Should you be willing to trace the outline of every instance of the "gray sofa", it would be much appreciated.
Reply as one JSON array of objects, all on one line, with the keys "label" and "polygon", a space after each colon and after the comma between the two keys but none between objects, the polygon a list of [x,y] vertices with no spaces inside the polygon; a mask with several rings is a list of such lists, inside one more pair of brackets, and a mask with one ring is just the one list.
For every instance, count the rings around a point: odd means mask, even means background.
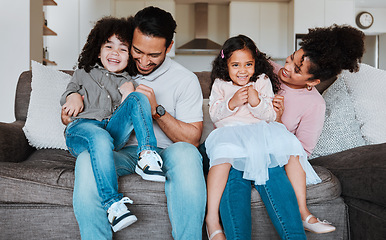
[{"label": "gray sofa", "polygon": [[[72,194],[74,179],[75,158],[70,155],[68,151],[57,149],[36,149],[30,146],[22,129],[26,121],[31,89],[31,70],[21,73],[17,86],[15,104],[15,123],[0,123],[0,239],[81,239],[72,207]],[[307,187],[307,199],[310,210],[321,219],[328,219],[337,227],[337,231],[326,234],[314,234],[307,232],[308,239],[350,239],[379,239],[386,236],[385,203],[385,176],[386,144],[361,147],[312,160],[316,171],[322,179],[322,183]],[[135,201],[130,208],[138,218],[138,222],[114,235],[114,239],[172,239],[170,223],[168,217],[163,183],[145,181],[134,174],[119,178],[119,191]],[[280,239],[269,219],[258,193],[253,188],[252,200],[253,239]],[[209,97],[209,72],[197,72],[203,90],[204,98]],[[204,104],[204,129],[203,140],[213,127],[209,119],[206,104]],[[349,160],[351,164],[345,164]]]}]

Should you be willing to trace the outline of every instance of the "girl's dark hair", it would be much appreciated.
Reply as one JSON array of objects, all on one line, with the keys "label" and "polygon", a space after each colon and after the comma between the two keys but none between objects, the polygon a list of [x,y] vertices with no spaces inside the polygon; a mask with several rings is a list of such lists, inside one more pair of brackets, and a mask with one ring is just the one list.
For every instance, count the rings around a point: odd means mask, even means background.
[{"label": "girl's dark hair", "polygon": [[[104,17],[96,22],[94,27],[89,34],[86,42],[78,59],[78,68],[81,69],[83,68],[86,72],[90,72],[90,71],[97,63],[101,65],[102,64],[98,56],[99,56],[102,45],[107,42],[108,38],[114,35],[122,42],[126,43],[130,46],[132,38],[132,34],[133,30],[131,29],[132,25],[130,23],[131,19],[121,18],[108,17]],[[129,69],[124,69],[127,71]]]},{"label": "girl's dark hair", "polygon": [[177,25],[175,21],[170,13],[166,11],[156,7],[152,6],[145,8],[136,13],[134,17],[134,29],[137,28],[144,34],[148,36],[166,38],[166,44],[165,42],[166,49],[171,44]]},{"label": "girl's dark hair", "polygon": [[274,93],[277,93],[280,88],[280,84],[277,75],[273,72],[273,67],[268,60],[269,60],[265,53],[259,51],[254,42],[248,37],[244,35],[239,35],[228,39],[224,44],[218,56],[214,59],[213,64],[211,75],[212,86],[215,79],[219,78],[226,81],[232,81],[229,75],[227,62],[233,53],[238,50],[247,49],[251,52],[252,56],[255,60],[255,70],[253,75],[250,80],[255,82],[260,74],[264,73],[270,78],[272,85]]},{"label": "girl's dark hair", "polygon": [[305,52],[304,56],[307,56],[311,62],[309,73],[314,76],[309,80],[320,79],[321,82],[335,77],[345,69],[351,72],[355,72],[359,70],[359,64],[365,49],[364,46],[364,33],[357,29],[347,25],[337,25],[335,24],[326,28],[319,28],[309,29],[309,33],[303,37],[300,46]]}]

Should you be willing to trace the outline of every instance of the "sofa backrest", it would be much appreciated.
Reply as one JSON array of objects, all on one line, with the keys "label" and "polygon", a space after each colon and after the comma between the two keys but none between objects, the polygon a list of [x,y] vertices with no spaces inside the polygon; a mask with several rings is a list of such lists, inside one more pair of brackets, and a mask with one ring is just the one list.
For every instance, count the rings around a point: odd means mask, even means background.
[{"label": "sofa backrest", "polygon": [[[26,121],[29,103],[30,99],[31,87],[32,75],[32,71],[30,70],[22,73],[19,78],[17,85],[15,99],[15,116],[16,120]],[[210,72],[195,72],[200,82],[202,89],[204,98],[209,98],[210,90]],[[70,70],[62,70],[66,73],[72,75],[74,71]]]}]

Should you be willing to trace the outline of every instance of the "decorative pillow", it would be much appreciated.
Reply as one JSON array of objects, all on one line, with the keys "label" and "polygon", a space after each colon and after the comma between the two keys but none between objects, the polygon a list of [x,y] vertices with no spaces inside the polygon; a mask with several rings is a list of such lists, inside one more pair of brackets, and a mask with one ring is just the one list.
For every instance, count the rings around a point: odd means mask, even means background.
[{"label": "decorative pillow", "polygon": [[365,140],[369,144],[377,144],[386,142],[386,126],[385,122],[386,116],[386,109],[385,105],[386,101],[386,96],[385,92],[386,86],[386,71],[375,68],[365,64],[360,64],[360,70],[356,73],[350,73],[348,70],[343,72],[344,79],[347,86],[348,92],[351,98],[361,127],[361,131]]},{"label": "decorative pillow", "polygon": [[32,60],[32,77],[31,88],[32,88],[26,122],[23,130],[28,140],[30,145],[39,149],[46,148],[50,148],[67,149],[64,136],[65,125],[61,121],[61,111],[60,98],[66,88],[71,76],[60,71],[54,70]]},{"label": "decorative pillow", "polygon": [[351,99],[347,91],[344,76],[340,75],[338,78],[323,94],[326,104],[326,111],[325,120],[322,132],[317,144],[310,158],[311,159],[316,157],[323,156],[360,146],[365,145],[366,143],[362,136],[359,122],[356,118],[355,110]]}]

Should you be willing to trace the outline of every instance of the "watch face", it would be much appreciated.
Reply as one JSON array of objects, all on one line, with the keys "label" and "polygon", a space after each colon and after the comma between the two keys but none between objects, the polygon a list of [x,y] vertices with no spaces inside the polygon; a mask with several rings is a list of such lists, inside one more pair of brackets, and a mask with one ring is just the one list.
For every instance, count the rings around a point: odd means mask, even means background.
[{"label": "watch face", "polygon": [[371,24],[372,26],[374,20],[372,15],[370,13],[366,12],[362,12],[357,15],[357,25],[361,28],[365,29],[371,27]]},{"label": "watch face", "polygon": [[156,111],[159,116],[163,116],[165,114],[165,110],[163,106],[162,105],[158,105],[156,109]]}]

